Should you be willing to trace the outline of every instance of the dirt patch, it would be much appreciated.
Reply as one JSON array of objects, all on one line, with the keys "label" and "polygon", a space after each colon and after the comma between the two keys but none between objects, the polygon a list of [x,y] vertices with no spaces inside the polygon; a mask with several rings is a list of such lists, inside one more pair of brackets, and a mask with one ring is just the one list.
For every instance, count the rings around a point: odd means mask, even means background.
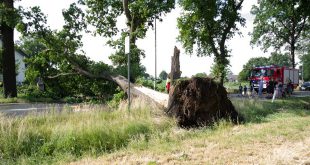
[{"label": "dirt patch", "polygon": [[169,97],[168,107],[166,111],[169,116],[176,117],[180,126],[185,127],[192,127],[204,125],[209,125],[221,119],[229,120],[235,123],[243,121],[243,119],[238,113],[229,99],[228,99],[226,90],[223,86],[216,83],[210,78],[200,78],[196,77],[188,80],[184,80],[177,82],[175,86],[171,89]]}]

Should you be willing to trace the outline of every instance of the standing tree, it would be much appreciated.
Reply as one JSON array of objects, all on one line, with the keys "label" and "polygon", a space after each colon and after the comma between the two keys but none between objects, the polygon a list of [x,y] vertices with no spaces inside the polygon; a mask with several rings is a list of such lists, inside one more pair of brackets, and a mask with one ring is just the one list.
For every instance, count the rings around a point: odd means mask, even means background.
[{"label": "standing tree", "polygon": [[269,58],[268,63],[265,65],[273,65],[284,66],[291,67],[292,66],[290,61],[290,57],[289,53],[281,54],[282,53],[273,52]]},{"label": "standing tree", "polygon": [[250,76],[251,69],[254,67],[271,65],[286,66],[288,67],[292,65],[291,64],[289,58],[289,54],[283,54],[275,52],[273,52],[269,58],[263,57],[257,57],[249,59],[249,60],[244,66],[243,64],[243,69],[239,72],[239,76],[238,77],[239,81],[247,81],[249,76]]},{"label": "standing tree", "polygon": [[291,66],[295,69],[295,50],[299,50],[300,46],[304,33],[310,30],[309,14],[310,6],[306,0],[278,0],[274,1],[266,0],[260,0],[259,5],[252,8],[251,13],[255,15],[254,26],[251,43],[259,45],[266,51],[268,48],[272,47],[277,50],[283,48],[289,49],[291,58]]},{"label": "standing tree", "polygon": [[164,70],[159,74],[159,78],[162,80],[166,80],[168,75],[168,73]]},{"label": "standing tree", "polygon": [[[144,52],[137,48],[136,43],[137,39],[145,37],[147,30],[149,26],[153,26],[154,19],[159,19],[161,15],[169,12],[174,8],[175,0],[155,1],[151,1],[139,0],[131,1],[127,0],[119,1],[86,0],[79,0],[80,4],[87,6],[86,13],[87,22],[95,27],[96,27],[95,33],[109,38],[108,44],[116,50],[115,54],[111,55],[110,58],[114,65],[118,67],[120,71],[118,72],[124,75],[126,72],[127,59],[124,53],[124,41],[126,36],[130,36],[131,64],[133,78],[137,77],[143,70],[140,63],[141,57],[145,57]],[[126,20],[127,29],[122,29],[117,26],[117,22],[121,19],[119,19],[124,13]],[[115,36],[119,36],[121,37],[115,40]]]},{"label": "standing tree", "polygon": [[196,72],[195,77],[198,77],[205,78],[209,76],[204,72],[200,72],[202,73],[197,73]]},{"label": "standing tree", "polygon": [[178,26],[180,30],[179,40],[183,43],[183,46],[188,53],[193,53],[194,45],[197,45],[197,56],[204,56],[213,54],[215,57],[214,61],[215,61],[216,66],[220,72],[220,83],[223,84],[225,76],[225,69],[229,64],[229,51],[226,46],[226,41],[232,38],[234,34],[238,31],[237,23],[243,26],[245,22],[245,19],[243,19],[238,11],[240,10],[242,6],[243,0],[180,0],[179,3],[182,6],[184,11],[181,16],[178,20]]},{"label": "standing tree", "polygon": [[13,0],[1,0],[0,3],[0,7],[1,13],[0,17],[1,27],[1,34],[3,43],[2,52],[2,65],[4,96],[6,98],[17,97],[15,66],[14,42],[14,28],[16,24],[18,16],[16,10],[14,9]]},{"label": "standing tree", "polygon": [[302,75],[303,73],[302,78],[306,81],[310,81],[310,52],[306,54],[305,54],[301,57],[302,63],[301,61],[302,67]]},{"label": "standing tree", "polygon": [[243,69],[239,72],[238,79],[240,81],[247,81],[249,76],[250,76],[251,69],[256,66],[265,66],[269,64],[269,59],[265,57],[257,57],[253,58],[249,59],[249,60],[244,66],[243,64]]},{"label": "standing tree", "polygon": [[227,77],[231,71],[229,67],[225,67],[224,70],[220,70],[223,69],[216,63],[214,63],[211,67],[211,71],[210,76],[216,80],[217,81],[221,81],[221,76],[224,75],[224,77],[223,81],[226,82],[228,81],[228,78]]}]

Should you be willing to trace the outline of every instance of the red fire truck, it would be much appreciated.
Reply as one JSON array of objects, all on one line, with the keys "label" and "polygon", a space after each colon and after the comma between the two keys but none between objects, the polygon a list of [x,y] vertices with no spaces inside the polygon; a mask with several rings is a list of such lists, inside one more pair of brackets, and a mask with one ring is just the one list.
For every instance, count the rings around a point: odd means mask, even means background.
[{"label": "red fire truck", "polygon": [[254,88],[257,92],[258,91],[260,78],[263,78],[263,91],[265,91],[268,85],[270,80],[272,79],[278,83],[282,83],[283,84],[283,88],[286,89],[287,87],[288,82],[290,81],[293,87],[293,89],[297,87],[299,83],[299,73],[298,69],[295,69],[287,67],[281,66],[272,65],[270,66],[264,66],[256,67],[252,68],[250,78],[249,76],[250,82],[250,83]]}]

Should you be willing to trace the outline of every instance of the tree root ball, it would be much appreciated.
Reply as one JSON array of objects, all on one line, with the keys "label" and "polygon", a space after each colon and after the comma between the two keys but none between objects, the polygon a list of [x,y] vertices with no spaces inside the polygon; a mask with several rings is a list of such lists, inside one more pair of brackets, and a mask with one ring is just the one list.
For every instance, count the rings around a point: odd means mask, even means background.
[{"label": "tree root ball", "polygon": [[223,86],[215,82],[210,78],[200,78],[196,77],[186,80],[178,81],[171,90],[169,94],[169,98],[168,107],[166,111],[168,115],[176,118],[180,127],[195,127],[200,126],[211,125],[215,122],[221,119],[232,121],[234,123],[238,123],[243,121],[243,117],[238,114],[233,105],[227,96],[227,92]]}]

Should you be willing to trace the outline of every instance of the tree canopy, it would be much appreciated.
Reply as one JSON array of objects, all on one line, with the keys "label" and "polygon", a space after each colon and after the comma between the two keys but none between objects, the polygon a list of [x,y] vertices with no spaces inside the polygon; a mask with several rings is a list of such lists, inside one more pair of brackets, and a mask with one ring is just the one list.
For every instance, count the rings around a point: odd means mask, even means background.
[{"label": "tree canopy", "polygon": [[[144,53],[136,47],[135,43],[138,38],[143,38],[149,26],[152,26],[152,22],[155,18],[159,19],[161,15],[171,10],[174,6],[174,1],[148,1],[147,3],[144,1],[106,1],[78,0],[79,4],[73,3],[68,9],[63,11],[65,22],[62,30],[51,30],[46,25],[46,17],[40,13],[40,8],[34,8],[36,12],[23,12],[25,18],[36,16],[32,21],[19,24],[18,28],[23,30],[23,38],[19,46],[32,55],[27,61],[28,66],[27,73],[27,79],[29,83],[33,83],[37,77],[41,77],[45,81],[48,88],[61,93],[55,95],[62,97],[68,94],[77,94],[82,93],[76,90],[90,89],[90,83],[95,84],[95,82],[88,81],[87,76],[93,79],[100,78],[108,81],[115,82],[124,90],[125,89],[123,77],[114,75],[126,72],[126,57],[124,53],[124,37],[129,35],[130,39],[133,73],[140,76],[146,69],[140,65],[140,57]],[[81,36],[82,31],[90,32],[89,25],[92,25],[91,29],[94,29],[93,34],[110,38],[108,44],[118,51],[111,58],[116,69],[103,63],[95,63],[91,61],[79,50],[82,47]],[[129,30],[116,28],[116,24],[122,14],[126,14],[127,24]],[[109,84],[100,82],[106,88]],[[79,83],[86,84],[81,89]],[[108,90],[99,90],[107,93]],[[115,88],[108,88],[114,90]]]},{"label": "tree canopy", "polygon": [[[131,63],[132,77],[136,77],[144,72],[145,68],[141,66],[140,61],[145,55],[143,51],[137,48],[136,44],[136,40],[144,38],[149,27],[152,27],[154,19],[159,19],[162,15],[171,11],[174,7],[175,1],[171,0],[159,1],[143,0],[127,1],[129,0],[117,1],[86,0],[79,0],[79,4],[86,6],[86,22],[91,25],[95,27],[94,34],[98,34],[102,36],[110,38],[107,44],[114,48],[117,51],[109,57],[113,63],[113,65],[118,67],[120,73],[124,75],[126,72],[127,59],[124,53],[125,48],[124,45],[125,37],[130,36]],[[127,27],[120,28],[116,26],[122,15],[126,15],[126,23]]]},{"label": "tree canopy", "polygon": [[168,76],[168,73],[167,72],[163,70],[163,71],[160,72],[159,77],[161,80],[166,80]]},{"label": "tree canopy", "polygon": [[242,27],[245,23],[245,19],[241,17],[239,12],[242,6],[243,0],[237,1],[239,0],[180,0],[179,3],[182,8],[183,8],[183,12],[178,20],[178,25],[180,32],[178,39],[182,42],[183,46],[187,52],[192,54],[196,46],[196,56],[207,56],[214,55],[214,60],[216,64],[216,68],[220,71],[220,80],[222,85],[225,77],[225,69],[229,64],[229,51],[226,45],[226,41],[232,38],[236,32],[240,31],[239,30],[237,25],[240,24]]},{"label": "tree canopy", "polygon": [[296,64],[295,59],[295,54],[296,50],[300,50],[302,40],[306,37],[306,33],[309,33],[310,27],[309,15],[310,7],[309,3],[305,0],[287,0],[283,1],[277,0],[273,1],[267,0],[260,0],[258,5],[252,7],[251,13],[255,15],[254,26],[251,43],[261,46],[263,50],[267,50],[267,49],[272,47],[276,50],[284,49],[290,51],[291,66],[295,67]]},{"label": "tree canopy", "polygon": [[301,61],[302,65],[302,75],[303,73],[302,77],[303,76],[302,78],[306,81],[310,81],[310,52],[306,54],[301,57],[302,63]]},{"label": "tree canopy", "polygon": [[[83,17],[81,12],[72,12],[77,9],[75,5],[71,5],[68,9],[63,11],[65,22],[65,24],[62,29],[58,31],[49,29],[46,25],[46,17],[41,12],[39,8],[34,8],[35,12],[31,12],[25,13],[25,17],[33,17],[35,14],[35,21],[25,22],[18,27],[23,29],[23,36],[18,44],[19,48],[28,53],[30,56],[26,61],[27,66],[26,75],[26,81],[30,86],[28,90],[30,95],[34,95],[38,94],[53,98],[76,97],[83,97],[88,96],[100,98],[104,100],[109,95],[113,94],[116,89],[116,85],[103,79],[92,78],[79,74],[75,69],[76,66],[80,67],[96,75],[100,75],[103,71],[112,72],[112,67],[100,62],[93,62],[82,53],[78,53],[78,50],[82,47],[81,38],[82,37],[81,33],[86,25],[78,21]],[[43,93],[34,92],[35,90],[31,87],[35,86],[38,77],[42,79],[45,85],[46,89]]]}]

